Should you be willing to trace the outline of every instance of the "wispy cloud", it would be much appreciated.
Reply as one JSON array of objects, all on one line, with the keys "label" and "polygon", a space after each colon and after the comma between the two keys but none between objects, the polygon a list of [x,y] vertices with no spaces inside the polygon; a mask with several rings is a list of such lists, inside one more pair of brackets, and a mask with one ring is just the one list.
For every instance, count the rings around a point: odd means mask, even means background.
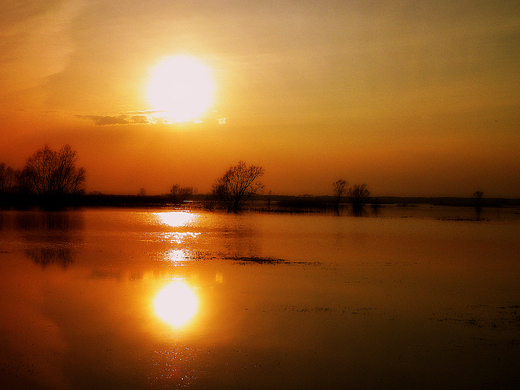
[{"label": "wispy cloud", "polygon": [[84,7],[84,2],[80,0],[72,0],[68,2],[45,2],[34,0],[22,2],[7,1],[0,4],[0,34],[2,38],[0,56],[0,86],[2,93],[25,90],[43,84],[47,78],[60,72],[66,67],[75,48],[70,29],[74,20]]},{"label": "wispy cloud", "polygon": [[[96,126],[125,125],[171,124],[178,122],[169,118],[161,111],[146,110],[144,111],[131,111],[126,113],[114,115],[75,115],[76,118],[93,122]],[[226,118],[219,118],[218,120],[219,124],[225,124]],[[194,119],[189,122],[196,123],[202,123],[202,119]]]},{"label": "wispy cloud", "polygon": [[144,115],[130,115],[122,114],[124,115],[110,116],[82,115],[76,115],[77,118],[82,119],[88,120],[92,121],[95,125],[101,126],[112,125],[118,125],[141,124],[147,124],[152,123],[148,117]]}]

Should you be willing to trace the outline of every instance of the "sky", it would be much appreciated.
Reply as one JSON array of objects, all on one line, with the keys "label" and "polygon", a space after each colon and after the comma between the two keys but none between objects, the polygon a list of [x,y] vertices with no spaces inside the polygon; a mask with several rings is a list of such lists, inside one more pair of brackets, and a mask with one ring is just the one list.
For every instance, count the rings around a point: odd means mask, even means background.
[{"label": "sky", "polygon": [[[520,1],[476,0],[313,1],[79,0],[3,0],[0,6],[0,161],[20,170],[29,156],[46,144],[55,150],[70,143],[87,173],[87,191],[118,194],[136,194],[145,187],[147,194],[167,194],[173,184],[195,187],[200,193],[209,192],[213,182],[239,160],[266,168],[263,180],[267,193],[293,195],[329,195],[334,181],[345,178],[350,185],[366,183],[373,196],[470,196],[479,189],[487,197],[520,198]],[[204,110],[191,119],[169,117],[150,97],[150,84],[160,63],[178,57],[191,59],[206,69],[212,96]],[[171,74],[185,74],[172,67]]]}]

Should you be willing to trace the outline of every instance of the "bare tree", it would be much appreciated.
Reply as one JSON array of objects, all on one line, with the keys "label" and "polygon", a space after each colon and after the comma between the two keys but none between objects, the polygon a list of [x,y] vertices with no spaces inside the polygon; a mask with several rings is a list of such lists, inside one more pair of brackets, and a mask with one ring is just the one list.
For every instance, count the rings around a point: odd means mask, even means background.
[{"label": "bare tree", "polygon": [[8,166],[4,163],[0,163],[0,209],[2,209],[10,206],[11,201],[13,200],[12,196],[16,190],[17,172]]},{"label": "bare tree", "polygon": [[182,187],[178,184],[174,184],[171,189],[170,193],[172,197],[172,202],[175,204],[180,204],[184,202],[186,200],[192,195],[193,195],[194,191],[193,187]]},{"label": "bare tree", "polygon": [[242,208],[244,202],[248,200],[253,195],[263,191],[264,185],[257,179],[265,173],[263,167],[251,165],[247,167],[245,161],[240,161],[237,165],[229,168],[227,172],[213,184],[212,193],[215,198],[225,203],[228,213],[232,211],[236,213]]},{"label": "bare tree", "polygon": [[359,215],[362,211],[370,195],[370,193],[367,188],[367,184],[363,184],[359,185],[353,185],[348,191],[348,195],[351,199],[354,214]]},{"label": "bare tree", "polygon": [[5,194],[10,193],[13,191],[16,184],[16,172],[12,168],[8,166],[4,163],[0,163],[0,194]]},{"label": "bare tree", "polygon": [[476,206],[477,207],[481,207],[481,204],[483,196],[483,192],[481,191],[477,191],[473,193],[473,199]]},{"label": "bare tree", "polygon": [[477,220],[480,220],[481,218],[482,204],[483,192],[481,191],[475,191],[473,195],[473,200],[475,208],[477,215]]},{"label": "bare tree", "polygon": [[336,210],[340,211],[339,210],[339,206],[341,198],[347,191],[347,187],[348,183],[346,180],[340,179],[333,183],[333,195],[335,198],[335,204]]},{"label": "bare tree", "polygon": [[57,151],[51,150],[47,144],[44,148],[39,150],[29,157],[22,174],[25,183],[31,192],[38,195],[49,195],[54,196],[76,194],[80,193],[84,191],[85,174],[85,169],[81,168],[77,169],[75,165],[77,159],[76,152],[72,150],[70,146],[66,145]]}]

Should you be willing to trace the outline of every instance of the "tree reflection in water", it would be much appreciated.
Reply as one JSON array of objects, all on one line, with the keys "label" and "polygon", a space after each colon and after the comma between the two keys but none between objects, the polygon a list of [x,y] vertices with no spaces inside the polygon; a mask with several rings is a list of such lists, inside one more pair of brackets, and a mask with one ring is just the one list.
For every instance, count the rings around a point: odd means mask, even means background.
[{"label": "tree reflection in water", "polygon": [[35,244],[24,250],[25,255],[36,263],[45,266],[52,264],[57,264],[65,267],[74,262],[74,252],[72,247],[78,240],[78,236],[73,232],[80,231],[84,228],[83,217],[82,213],[74,212],[39,212],[15,213],[14,227],[18,230],[23,232],[24,240],[31,244]]},{"label": "tree reflection in water", "polygon": [[27,249],[24,251],[25,255],[36,263],[45,266],[55,263],[65,267],[74,262],[72,250],[69,248],[54,248],[37,248]]}]

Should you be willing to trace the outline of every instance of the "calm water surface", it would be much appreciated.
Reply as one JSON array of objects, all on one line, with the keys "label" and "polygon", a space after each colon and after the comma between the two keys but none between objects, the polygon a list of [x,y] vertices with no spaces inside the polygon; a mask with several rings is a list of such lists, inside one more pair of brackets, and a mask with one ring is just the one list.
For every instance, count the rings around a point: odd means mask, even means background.
[{"label": "calm water surface", "polygon": [[0,383],[7,389],[144,389],[148,388],[275,389],[511,388],[520,381],[520,223],[517,210],[502,210],[498,217],[491,211],[485,221],[468,221],[468,209],[402,209],[382,210],[380,217],[360,218],[320,214],[312,215],[229,214],[159,210],[96,209],[57,213],[0,211]]}]

